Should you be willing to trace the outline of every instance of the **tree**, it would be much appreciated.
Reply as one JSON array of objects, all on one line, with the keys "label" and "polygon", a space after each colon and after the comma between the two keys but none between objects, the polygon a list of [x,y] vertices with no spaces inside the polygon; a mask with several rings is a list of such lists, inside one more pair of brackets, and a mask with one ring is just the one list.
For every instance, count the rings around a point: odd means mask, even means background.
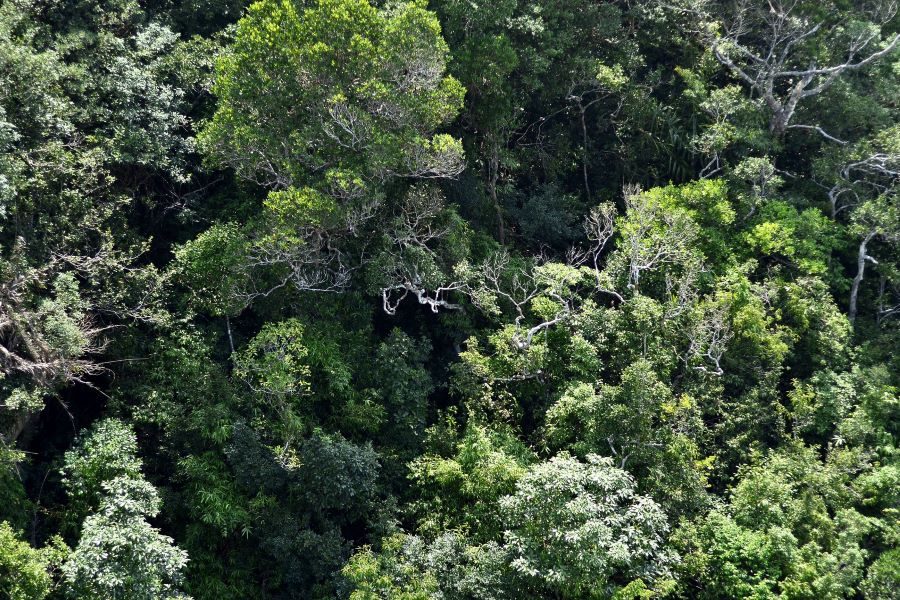
[{"label": "tree", "polygon": [[107,419],[96,424],[91,430],[83,432],[75,449],[66,453],[63,469],[63,480],[72,499],[73,518],[89,513],[81,525],[79,541],[62,568],[67,593],[74,598],[103,598],[159,600],[188,598],[178,591],[188,554],[175,546],[171,538],[163,535],[145,520],[159,514],[160,500],[156,489],[143,478],[135,434],[130,427],[115,419]]},{"label": "tree", "polygon": [[430,544],[418,536],[395,534],[383,540],[377,553],[367,546],[356,552],[341,572],[352,584],[351,600],[401,599],[415,600],[439,597],[449,600],[510,600],[521,596],[515,578],[510,574],[505,551],[494,542],[478,546],[470,544],[466,537],[453,531],[439,536]]},{"label": "tree", "polygon": [[308,352],[303,341],[304,327],[298,319],[292,319],[281,323],[268,323],[250,342],[246,348],[235,356],[235,375],[246,383],[254,397],[259,400],[258,409],[253,410],[255,419],[263,418],[268,421],[267,428],[277,434],[277,443],[283,446],[282,457],[286,456],[308,424],[304,422],[304,417],[309,411],[302,400],[309,395],[309,382],[310,368],[306,360]]},{"label": "tree", "polygon": [[882,554],[870,567],[867,575],[861,586],[861,590],[865,598],[873,600],[896,600],[900,586],[900,551],[893,549]]},{"label": "tree", "polygon": [[88,430],[82,431],[73,449],[66,452],[62,469],[63,483],[72,501],[71,512],[77,519],[98,509],[104,495],[103,484],[118,477],[140,478],[141,474],[142,462],[137,455],[137,441],[133,429],[119,420],[111,418],[97,422]]},{"label": "tree", "polygon": [[190,241],[175,250],[175,269],[190,294],[190,308],[216,316],[230,317],[240,313],[247,301],[239,295],[247,288],[248,273],[243,269],[247,262],[248,240],[238,226],[232,223],[214,225]]},{"label": "tree", "polygon": [[650,583],[667,578],[675,555],[663,546],[668,527],[665,515],[653,499],[635,494],[635,480],[627,473],[612,466],[610,459],[591,454],[584,462],[562,455],[531,467],[517,484],[515,493],[500,500],[501,512],[506,529],[505,535],[514,570],[537,584],[539,588],[549,590],[564,598],[605,597],[636,578]]},{"label": "tree", "polygon": [[71,556],[62,567],[67,593],[73,598],[98,598],[146,600],[189,600],[178,588],[182,581],[182,572],[187,563],[187,554],[175,546],[172,540],[147,523],[146,518],[158,515],[160,500],[154,487],[144,480],[125,476],[119,476],[103,483],[104,496],[98,511],[85,519],[80,539]]},{"label": "tree", "polygon": [[126,207],[136,210],[142,199],[153,205],[158,184],[185,181],[183,158],[190,146],[178,81],[163,60],[175,43],[175,35],[165,27],[148,21],[136,3],[127,0],[78,9],[72,5],[48,7],[28,0],[4,6],[0,12],[0,60],[5,88],[0,100],[0,141],[6,153],[0,171],[3,222],[0,226],[0,371],[4,376],[4,394],[18,397],[6,407],[3,434],[8,441],[16,441],[31,425],[46,396],[52,398],[66,385],[91,386],[98,375],[109,372],[100,361],[112,326],[138,319],[146,321],[158,319],[158,271],[148,263],[136,264],[148,246],[123,215]]},{"label": "tree", "polygon": [[900,34],[887,35],[884,40],[882,28],[888,25],[896,14],[896,3],[889,1],[881,1],[850,8],[836,2],[823,4],[794,0],[776,0],[765,4],[744,0],[726,7],[704,1],[688,4],[688,12],[707,21],[700,23],[701,37],[717,61],[761,98],[771,114],[769,128],[774,135],[781,138],[788,129],[812,130],[835,142],[845,143],[830,135],[818,123],[800,124],[791,122],[801,101],[819,95],[831,87],[838,78],[850,72],[862,69],[892,52],[900,42]]},{"label": "tree", "polygon": [[609,456],[617,467],[633,474],[641,486],[641,490],[652,495],[670,514],[695,511],[705,505],[705,478],[699,466],[703,464],[697,442],[705,436],[696,400],[686,394],[674,398],[671,388],[661,382],[648,361],[642,360],[628,366],[622,371],[619,385],[596,385],[576,384],[565,390],[557,402],[547,410],[545,434],[548,446],[573,452],[580,457],[595,453]]},{"label": "tree", "polygon": [[676,204],[663,187],[644,192],[637,188],[625,189],[626,214],[616,224],[622,236],[620,251],[627,274],[627,286],[634,293],[639,292],[642,274],[668,264],[677,266],[687,263],[693,258],[692,246],[697,233],[695,224],[686,210]]},{"label": "tree", "polygon": [[54,578],[55,573],[68,551],[61,539],[55,538],[51,544],[41,549],[34,549],[25,542],[19,539],[17,533],[4,520],[0,525],[0,593],[10,600],[43,600],[55,589]]},{"label": "tree", "polygon": [[459,143],[445,135],[431,136],[433,130],[453,117],[459,108],[462,90],[456,80],[443,74],[448,50],[434,16],[420,2],[402,3],[380,10],[361,0],[323,0],[310,6],[272,0],[254,4],[239,24],[234,45],[218,64],[215,91],[220,100],[218,110],[200,138],[216,161],[234,168],[240,176],[277,190],[310,185],[347,202],[377,193],[384,181],[392,177],[445,177],[459,173]]},{"label": "tree", "polygon": [[[442,297],[456,286],[440,282],[434,267],[435,245],[450,232],[439,220],[448,216],[438,194],[422,189],[410,192],[398,210],[384,199],[390,181],[451,178],[462,170],[462,147],[451,135],[433,133],[457,114],[464,92],[456,80],[444,74],[448,51],[435,16],[421,2],[401,3],[379,10],[363,0],[324,0],[309,7],[274,1],[254,4],[240,22],[233,47],[218,63],[215,91],[221,102],[199,138],[216,164],[233,167],[239,176],[271,190],[246,267],[274,270],[276,283],[251,290],[249,300],[289,284],[302,291],[345,291],[354,272],[370,263],[385,280],[378,288],[388,313],[410,292],[433,309],[454,306]],[[379,220],[393,221],[398,230],[380,228]]]},{"label": "tree", "polygon": [[[459,124],[473,170],[480,176],[479,187],[466,192],[486,197],[496,239],[504,245],[514,227],[507,213],[516,196],[521,177],[553,179],[556,173],[570,169],[569,151],[581,154],[581,188],[589,197],[592,154],[589,144],[596,120],[606,125],[603,118],[621,82],[621,65],[629,56],[629,42],[622,23],[623,8],[612,3],[542,1],[538,3],[513,0],[475,5],[457,0],[442,0],[435,5],[451,50],[450,70],[466,89],[466,100]],[[570,150],[573,140],[581,139],[582,148]]]},{"label": "tree", "polygon": [[[525,473],[528,465],[534,458],[530,450],[507,433],[489,431],[485,427],[470,423],[460,438],[455,441],[453,455],[448,457],[434,454],[423,454],[410,463],[410,475],[415,484],[420,499],[415,507],[419,516],[419,531],[432,535],[449,530],[463,531],[470,540],[486,542],[498,537],[502,529],[498,501],[501,497],[514,492],[516,483]],[[436,428],[432,432],[433,436],[442,430]],[[442,444],[452,440],[441,439]]]},{"label": "tree", "polygon": [[407,562],[410,558],[408,554],[416,540],[407,540],[402,536],[395,536],[385,540],[381,551],[376,554],[369,548],[363,548],[353,556],[341,572],[348,578],[354,589],[349,596],[351,600],[426,600],[433,597],[437,587],[433,576],[424,575]]},{"label": "tree", "polygon": [[[305,598],[334,589],[334,577],[349,555],[349,531],[363,537],[371,529],[383,530],[389,525],[381,521],[379,480],[380,464],[371,444],[356,445],[340,436],[319,431],[298,442],[297,447],[284,451],[282,444],[269,445],[265,433],[237,424],[225,449],[226,459],[251,518],[243,531],[229,539],[249,538],[259,560],[249,562],[256,578],[271,577],[269,590],[286,598]],[[228,495],[221,500],[228,502]]]},{"label": "tree", "polygon": [[704,598],[738,597],[851,598],[862,576],[866,554],[865,541],[877,522],[853,508],[854,494],[849,485],[852,469],[858,468],[857,455],[834,452],[823,465],[813,449],[795,445],[772,454],[765,460],[744,470],[727,506],[712,511],[695,522],[686,524],[674,535],[675,545],[683,554],[681,597]]},{"label": "tree", "polygon": [[[816,166],[819,171],[825,171],[823,179],[829,182],[821,184],[828,192],[830,216],[835,219],[844,211],[852,208],[868,198],[887,193],[900,179],[900,127],[895,126],[879,131],[870,138],[866,138],[823,157]],[[844,200],[849,197],[850,201]]]},{"label": "tree", "polygon": [[[31,415],[43,407],[43,396],[54,393],[57,388],[72,383],[87,383],[90,377],[103,372],[95,357],[102,351],[105,345],[100,333],[106,328],[95,325],[95,320],[87,311],[89,304],[80,295],[78,282],[71,272],[58,272],[59,266],[54,260],[40,268],[30,268],[20,255],[7,262],[0,258],[0,277],[5,276],[0,291],[4,299],[0,317],[0,339],[5,340],[5,345],[0,345],[0,370],[14,382],[18,380],[21,384],[10,390],[10,397],[4,406],[15,415],[3,435],[7,439],[15,441],[25,428]],[[42,279],[55,275],[53,294],[39,301],[36,308],[29,306],[36,300],[34,290]]]},{"label": "tree", "polygon": [[422,443],[428,416],[428,396],[433,390],[432,380],[425,366],[431,350],[426,341],[411,338],[400,330],[395,329],[384,342],[379,345],[375,358],[373,374],[380,383],[382,397],[387,419],[382,434],[386,443],[398,449],[402,455],[414,455]]},{"label": "tree", "polygon": [[894,198],[882,196],[859,207],[853,214],[854,227],[860,238],[856,260],[856,274],[851,285],[848,315],[851,324],[855,321],[858,310],[858,297],[860,286],[864,278],[866,263],[878,264],[877,260],[868,254],[869,244],[876,239],[880,239],[890,243],[900,241],[900,215]]}]

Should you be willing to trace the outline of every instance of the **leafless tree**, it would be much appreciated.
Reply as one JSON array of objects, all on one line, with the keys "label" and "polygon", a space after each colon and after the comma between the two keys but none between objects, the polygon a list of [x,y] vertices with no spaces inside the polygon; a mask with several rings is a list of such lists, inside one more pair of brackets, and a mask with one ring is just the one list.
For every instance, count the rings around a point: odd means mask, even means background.
[{"label": "leafless tree", "polygon": [[687,330],[689,345],[684,358],[686,364],[699,361],[693,368],[699,371],[717,376],[725,374],[720,364],[728,343],[733,337],[728,318],[729,307],[727,303],[716,303],[699,308],[698,318],[693,319]]},{"label": "leafless tree", "polygon": [[620,303],[624,301],[623,297],[614,289],[609,280],[608,275],[600,265],[601,259],[608,243],[615,234],[615,223],[616,209],[612,203],[604,203],[591,209],[585,219],[583,226],[588,244],[584,247],[572,247],[567,254],[567,263],[574,266],[581,266],[588,265],[593,269],[597,291],[613,296]]},{"label": "leafless tree", "polygon": [[[508,252],[503,250],[492,255],[476,268],[466,287],[467,295],[475,306],[488,313],[498,313],[504,306],[514,312],[513,324],[519,331],[512,340],[521,350],[529,347],[537,334],[565,321],[574,314],[579,297],[573,290],[578,286],[585,267],[593,271],[596,291],[612,296],[620,302],[625,300],[614,288],[601,263],[604,250],[615,233],[615,206],[610,203],[604,203],[590,210],[583,223],[587,243],[579,247],[571,247],[567,253],[565,262],[552,263],[546,255],[539,254],[518,265],[512,265],[512,259]],[[527,329],[523,324],[529,316],[529,305],[540,296],[550,299],[559,308],[554,314]]]},{"label": "leafless tree", "polygon": [[[400,172],[390,172],[394,176],[421,179],[441,179],[454,178],[461,174],[465,168],[465,163],[463,155],[459,148],[453,143],[443,146],[439,143],[432,141],[406,148],[404,155],[404,165],[405,169]],[[450,140],[446,136],[443,140]]]},{"label": "leafless tree", "polygon": [[583,227],[588,243],[586,247],[573,246],[568,252],[567,257],[569,264],[580,266],[590,264],[596,271],[600,271],[600,259],[608,241],[612,238],[615,232],[614,225],[616,211],[613,203],[604,203],[591,209],[583,222]]},{"label": "leafless tree", "polygon": [[882,276],[880,281],[878,302],[877,323],[881,324],[885,319],[900,316],[900,285],[895,281],[889,282],[887,277]]},{"label": "leafless tree", "polygon": [[[104,350],[106,343],[103,333],[113,327],[99,324],[87,306],[63,306],[61,302],[35,302],[35,293],[60,274],[66,262],[55,257],[39,268],[27,266],[21,256],[21,245],[9,261],[4,261],[0,283],[0,377],[23,376],[24,387],[41,393],[50,392],[64,384],[79,383],[93,387],[90,378],[108,370],[97,358]],[[12,411],[12,422],[3,434],[5,440],[15,440],[27,426],[31,413],[19,407],[12,407],[3,403],[0,407]],[[61,327],[65,340],[59,340]]]},{"label": "leafless tree", "polygon": [[848,317],[851,323],[855,322],[858,312],[858,296],[860,287],[865,275],[865,271],[867,263],[878,265],[878,261],[869,254],[869,244],[877,239],[886,242],[895,244],[900,242],[900,209],[896,204],[898,198],[894,195],[889,196],[882,196],[875,200],[866,203],[856,210],[853,216],[854,228],[860,233],[860,241],[857,252],[857,270],[851,285],[848,313]]},{"label": "leafless tree", "polygon": [[[728,4],[732,9],[715,14],[725,4],[709,0],[683,2],[679,7],[709,24],[700,34],[715,58],[736,77],[751,88],[771,111],[770,130],[780,138],[788,129],[800,129],[813,131],[834,142],[845,143],[815,124],[792,123],[798,105],[804,100],[822,93],[844,74],[864,68],[892,52],[900,41],[899,33],[883,42],[881,27],[893,18],[897,11],[897,0],[881,0],[857,3],[858,20],[847,17],[833,18],[838,12],[825,10],[808,15],[801,0],[739,0]],[[818,49],[808,50],[814,44]]]},{"label": "leafless tree", "polygon": [[749,194],[747,198],[750,204],[748,211],[740,220],[745,222],[756,213],[760,206],[764,203],[779,189],[783,182],[782,176],[768,157],[751,157],[745,159],[735,166],[733,175],[749,186]]},{"label": "leafless tree", "polygon": [[[491,256],[475,268],[465,288],[467,295],[475,306],[488,313],[497,314],[505,307],[512,309],[515,314],[513,324],[517,331],[512,341],[518,348],[523,350],[531,346],[537,334],[563,322],[573,315],[578,297],[572,291],[581,276],[577,269],[571,265],[551,262],[541,254],[513,267],[510,255],[504,250]],[[529,328],[523,325],[530,315],[529,307],[537,297],[547,298],[557,306],[555,313]]]},{"label": "leafless tree", "polygon": [[383,310],[388,314],[394,315],[400,303],[410,294],[422,305],[428,306],[432,312],[438,313],[440,309],[459,310],[462,306],[448,299],[451,294],[464,290],[466,284],[462,279],[434,284],[439,267],[440,259],[433,246],[451,233],[451,226],[442,218],[445,210],[442,196],[436,189],[418,185],[408,193],[388,233],[389,247],[383,251],[378,263],[385,265],[382,271],[383,284],[381,290]]},{"label": "leafless tree", "polygon": [[373,127],[370,117],[364,111],[345,102],[336,102],[327,107],[320,119],[322,132],[333,142],[342,148],[352,152],[360,151],[371,143]]},{"label": "leafless tree", "polygon": [[622,233],[622,246],[627,258],[629,287],[638,290],[642,274],[663,264],[683,262],[690,258],[692,243],[696,236],[696,228],[690,220],[680,213],[668,210],[661,206],[650,196],[634,186],[625,188],[625,202],[629,226]]},{"label": "leafless tree", "polygon": [[289,284],[299,291],[332,292],[341,292],[349,285],[352,273],[356,268],[345,251],[340,248],[334,231],[314,226],[305,226],[294,229],[290,241],[271,236],[263,236],[253,244],[246,269],[270,268],[280,275],[277,282],[260,288],[255,280],[251,282],[251,288],[242,293],[244,303],[248,304],[257,298],[267,296]]},{"label": "leafless tree", "polygon": [[873,230],[869,230],[863,237],[859,245],[857,255],[857,271],[852,283],[851,287],[848,317],[851,323],[854,323],[858,312],[858,295],[859,289],[864,277],[866,263],[878,264],[877,260],[868,254],[868,244],[877,236],[877,231]]},{"label": "leafless tree", "polygon": [[510,268],[512,258],[505,248],[487,257],[475,270],[475,276],[471,278],[467,287],[467,293],[474,305],[486,313],[495,314],[502,310],[500,304],[509,307],[515,312],[514,323],[518,328],[526,318],[527,306],[539,295],[540,289],[529,267]]},{"label": "leafless tree", "polygon": [[[884,193],[893,186],[900,182],[900,153],[872,151],[859,158],[851,159],[841,167],[836,181],[828,190],[830,214],[833,219],[837,218],[840,212],[859,203],[860,199],[858,189],[865,188],[877,194]],[[844,202],[842,198],[849,195],[853,197],[855,202]]]},{"label": "leafless tree", "polygon": [[[354,206],[320,221],[292,226],[288,223],[262,227],[251,241],[246,268],[251,271],[261,271],[262,275],[251,278],[248,288],[239,293],[241,303],[245,306],[257,298],[267,296],[287,286],[302,292],[342,293],[350,287],[357,272],[367,269],[377,273],[383,308],[387,314],[394,315],[402,300],[411,295],[435,312],[439,309],[460,309],[459,305],[447,298],[454,292],[464,290],[464,281],[436,283],[438,279],[445,279],[436,246],[452,231],[440,192],[435,188],[419,184],[408,192],[399,207],[391,212],[379,198],[366,201],[357,198]],[[384,227],[381,235],[374,235],[372,225],[378,219]]]},{"label": "leafless tree", "polygon": [[417,271],[411,270],[404,273],[401,282],[383,287],[381,291],[382,295],[382,306],[386,314],[394,315],[401,302],[411,293],[421,305],[428,306],[432,312],[438,313],[440,309],[455,310],[462,309],[461,305],[447,300],[447,296],[453,292],[458,292],[464,289],[464,283],[456,282],[429,290],[427,286],[423,284],[421,276]]},{"label": "leafless tree", "polygon": [[564,279],[548,278],[539,274],[537,279],[542,280],[543,294],[558,306],[556,312],[550,317],[543,320],[525,331],[523,335],[519,335],[514,338],[514,342],[522,349],[530,347],[534,338],[537,334],[569,319],[574,313],[576,303],[578,299],[577,295],[570,293],[570,286],[575,282],[568,282]]},{"label": "leafless tree", "polygon": [[666,297],[669,299],[665,307],[664,318],[669,320],[678,318],[696,304],[699,295],[697,282],[703,267],[699,261],[691,261],[683,272],[676,275],[666,273],[665,281]]}]

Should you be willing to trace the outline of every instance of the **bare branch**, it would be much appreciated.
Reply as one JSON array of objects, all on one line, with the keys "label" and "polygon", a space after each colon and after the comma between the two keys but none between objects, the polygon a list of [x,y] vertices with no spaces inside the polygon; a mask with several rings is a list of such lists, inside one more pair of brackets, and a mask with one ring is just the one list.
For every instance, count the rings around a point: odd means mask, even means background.
[{"label": "bare branch", "polygon": [[[789,128],[815,130],[831,141],[844,143],[814,125],[792,126],[791,122],[800,100],[821,94],[845,73],[861,69],[872,64],[895,50],[900,42],[900,34],[896,34],[879,48],[880,28],[896,14],[896,3],[888,3],[884,10],[863,10],[873,25],[861,29],[857,35],[846,37],[846,29],[837,25],[827,26],[825,21],[811,22],[810,17],[802,13],[796,2],[777,2],[773,0],[763,7],[757,2],[742,1],[734,3],[730,15],[723,15],[720,29],[710,26],[700,32],[715,59],[755,92],[771,111],[770,130],[779,137]],[[803,43],[817,37],[844,58],[835,64],[818,65],[816,59],[802,56]],[[701,4],[687,9],[700,23],[711,23],[715,18],[709,11],[714,5]]]},{"label": "bare branch", "polygon": [[841,145],[845,145],[849,143],[848,142],[837,138],[829,134],[823,129],[819,126],[814,126],[798,124],[791,124],[786,127],[788,129],[802,129],[815,131],[824,137],[829,140],[837,143]]}]

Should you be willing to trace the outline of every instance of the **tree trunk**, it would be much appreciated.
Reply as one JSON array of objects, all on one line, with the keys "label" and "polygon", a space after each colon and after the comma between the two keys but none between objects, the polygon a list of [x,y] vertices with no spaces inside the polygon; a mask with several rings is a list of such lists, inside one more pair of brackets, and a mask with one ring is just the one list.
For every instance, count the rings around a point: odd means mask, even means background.
[{"label": "tree trunk", "polygon": [[785,108],[783,108],[774,113],[770,121],[770,132],[779,139],[783,137],[787,127],[791,115],[787,113]]},{"label": "tree trunk", "polygon": [[868,233],[861,242],[859,247],[857,261],[857,272],[852,284],[850,298],[848,316],[850,322],[854,324],[857,314],[857,304],[859,287],[864,277],[865,265],[866,261],[871,259],[867,254],[867,245],[875,235],[874,233]]},{"label": "tree trunk", "polygon": [[[770,129],[779,139],[782,138],[789,125],[794,113],[801,98],[803,98],[804,92],[813,79],[814,75],[808,74],[802,77],[794,86],[791,90],[787,98],[774,113],[770,123]],[[777,101],[773,102],[768,102],[771,106],[778,105]],[[771,92],[767,90],[767,96],[772,99]]]},{"label": "tree trunk", "polygon": [[4,442],[10,445],[14,445],[18,439],[30,425],[36,413],[32,411],[24,410],[18,410],[13,414],[11,423],[2,434],[2,438]]},{"label": "tree trunk", "polygon": [[587,198],[589,201],[591,197],[591,192],[589,184],[588,169],[588,159],[589,155],[588,148],[588,136],[585,116],[586,108],[584,108],[579,101],[580,116],[580,120],[582,131],[583,142],[582,163],[584,184]]},{"label": "tree trunk", "polygon": [[497,184],[499,177],[499,148],[492,144],[491,150],[488,162],[488,192],[494,208],[497,220],[498,230],[498,240],[501,245],[505,245],[505,223],[501,206],[500,205],[497,192]]},{"label": "tree trunk", "polygon": [[230,318],[226,315],[225,319],[227,335],[229,343],[229,347],[232,354],[235,352],[234,344],[231,327],[230,322]]}]

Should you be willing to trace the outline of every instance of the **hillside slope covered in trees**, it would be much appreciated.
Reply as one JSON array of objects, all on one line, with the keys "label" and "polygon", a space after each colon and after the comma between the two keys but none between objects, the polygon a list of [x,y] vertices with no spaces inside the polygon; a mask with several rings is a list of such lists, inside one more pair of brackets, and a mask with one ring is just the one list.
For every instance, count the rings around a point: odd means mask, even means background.
[{"label": "hillside slope covered in trees", "polygon": [[0,5],[0,597],[16,600],[277,600],[756,599],[900,599],[900,17],[896,0],[257,0],[1,0]]}]

